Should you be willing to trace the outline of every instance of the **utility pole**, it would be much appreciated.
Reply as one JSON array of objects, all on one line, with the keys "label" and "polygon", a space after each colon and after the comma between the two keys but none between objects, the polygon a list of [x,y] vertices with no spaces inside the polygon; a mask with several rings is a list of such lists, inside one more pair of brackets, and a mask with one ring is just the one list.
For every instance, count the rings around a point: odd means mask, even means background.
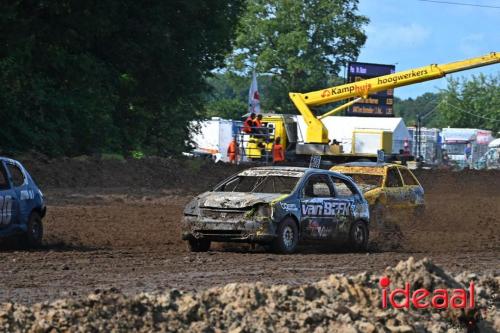
[{"label": "utility pole", "polygon": [[420,161],[421,153],[421,133],[422,121],[420,113],[417,113],[417,118],[416,135],[417,153],[417,161]]}]

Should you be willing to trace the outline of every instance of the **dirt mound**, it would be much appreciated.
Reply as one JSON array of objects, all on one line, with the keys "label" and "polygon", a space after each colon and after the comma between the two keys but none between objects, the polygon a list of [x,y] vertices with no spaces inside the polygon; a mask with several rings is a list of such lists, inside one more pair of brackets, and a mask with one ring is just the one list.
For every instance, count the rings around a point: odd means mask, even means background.
[{"label": "dirt mound", "polygon": [[[169,289],[159,293],[128,296],[114,290],[94,293],[81,300],[66,299],[27,307],[13,303],[5,303],[0,306],[0,326],[9,331],[107,331],[172,331],[207,332],[221,331],[244,332],[270,331],[325,332],[442,332],[448,330],[457,330],[464,325],[466,319],[478,319],[483,333],[500,329],[500,314],[497,309],[500,279],[487,276],[469,275],[476,282],[477,296],[475,309],[467,313],[448,310],[429,310],[381,308],[380,275],[370,272],[352,276],[332,275],[327,279],[315,283],[297,286],[278,285],[266,286],[259,283],[251,284],[232,284],[196,293],[185,292]],[[382,275],[397,281],[393,287],[401,287],[402,281],[428,281],[428,287],[465,288],[464,275],[454,278],[426,259],[416,262],[411,258],[405,262],[401,262],[395,267],[386,269]]]},{"label": "dirt mound", "polygon": [[175,159],[151,157],[140,159],[115,160],[111,159],[102,159],[86,157],[79,158],[37,159],[20,159],[42,188],[70,188],[74,189],[87,188],[120,188],[179,189],[189,192],[206,190],[215,185],[224,178],[236,172],[243,167],[229,165],[221,163],[214,163],[209,160],[193,159]]}]

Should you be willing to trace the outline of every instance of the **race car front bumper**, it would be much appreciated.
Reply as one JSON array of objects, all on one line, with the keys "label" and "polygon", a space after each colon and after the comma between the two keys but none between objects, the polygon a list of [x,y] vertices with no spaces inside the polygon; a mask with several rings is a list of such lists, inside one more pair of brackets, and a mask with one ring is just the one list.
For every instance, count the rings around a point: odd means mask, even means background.
[{"label": "race car front bumper", "polygon": [[225,220],[223,221],[215,219],[203,218],[196,216],[185,215],[183,220],[182,231],[182,240],[197,239],[205,239],[213,241],[228,242],[268,243],[272,241],[276,237],[274,223],[267,219],[259,221],[257,220],[235,220],[231,221]]}]

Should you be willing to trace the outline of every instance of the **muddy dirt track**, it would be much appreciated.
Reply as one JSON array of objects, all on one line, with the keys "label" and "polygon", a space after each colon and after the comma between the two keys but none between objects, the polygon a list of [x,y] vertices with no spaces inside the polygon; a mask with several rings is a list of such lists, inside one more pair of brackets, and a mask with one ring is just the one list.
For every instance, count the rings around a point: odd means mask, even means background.
[{"label": "muddy dirt track", "polygon": [[216,245],[211,252],[202,254],[189,254],[180,238],[180,222],[183,207],[194,193],[209,188],[226,176],[235,172],[237,168],[207,165],[194,161],[161,160],[157,159],[124,162],[116,161],[69,160],[51,161],[45,160],[27,161],[26,165],[43,188],[49,204],[45,225],[46,244],[43,249],[29,252],[6,249],[0,250],[0,277],[2,284],[0,299],[30,303],[68,296],[83,296],[97,289],[116,288],[126,293],[149,291],[172,287],[188,290],[205,288],[237,281],[296,284],[318,280],[334,273],[355,273],[367,270],[377,271],[413,256],[417,259],[429,257],[437,264],[453,272],[467,270],[500,274],[500,172],[470,172],[420,171],[418,175],[426,191],[427,210],[421,221],[403,230],[403,238],[388,237],[396,246],[387,246],[387,250],[361,254],[333,252],[311,247],[302,248],[299,254],[286,256],[265,253],[259,248],[252,249],[248,246],[221,247]]}]

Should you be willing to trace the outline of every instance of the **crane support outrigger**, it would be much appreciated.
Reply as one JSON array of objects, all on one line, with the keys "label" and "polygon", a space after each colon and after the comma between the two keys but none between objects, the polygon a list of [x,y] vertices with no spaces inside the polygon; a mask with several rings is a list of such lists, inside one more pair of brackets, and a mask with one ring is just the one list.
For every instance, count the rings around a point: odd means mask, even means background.
[{"label": "crane support outrigger", "polygon": [[[431,80],[441,78],[448,74],[493,64],[500,63],[500,53],[496,52],[490,54],[461,61],[444,64],[433,64],[422,67],[364,80],[307,93],[290,93],[289,95],[294,104],[303,117],[307,127],[306,139],[305,145],[310,144],[314,146],[321,145],[328,145],[329,141],[328,135],[328,131],[321,120],[325,116],[333,114],[353,104],[361,98],[367,98],[369,94],[377,92]],[[318,117],[311,111],[310,107],[319,106],[352,98],[357,98],[323,115]],[[317,151],[316,147],[310,151]]]}]

